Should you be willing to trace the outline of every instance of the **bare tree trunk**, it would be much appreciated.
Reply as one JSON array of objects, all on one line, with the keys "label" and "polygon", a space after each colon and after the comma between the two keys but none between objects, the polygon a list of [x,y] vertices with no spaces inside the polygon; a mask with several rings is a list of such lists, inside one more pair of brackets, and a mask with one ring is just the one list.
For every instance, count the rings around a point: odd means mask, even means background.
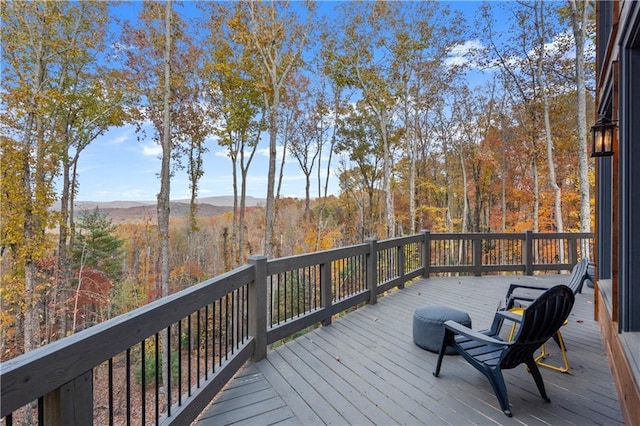
[{"label": "bare tree trunk", "polygon": [[[239,229],[238,232],[238,243],[239,251],[238,249],[239,262],[241,263],[245,262],[244,254],[245,246],[245,230],[246,226],[245,221],[246,197],[246,186],[248,170],[251,164],[258,145],[258,142],[260,138],[260,133],[257,133],[255,143],[251,144],[252,149],[245,164],[244,142],[239,149],[241,176],[240,204],[240,208],[238,224]],[[262,127],[263,122],[261,121],[260,127]]]},{"label": "bare tree trunk", "polygon": [[[326,206],[331,166],[332,155],[336,140],[336,127],[335,124],[332,128],[331,140],[324,185],[324,190],[322,193],[321,182],[321,164],[322,146],[319,147],[318,172],[318,195],[322,197],[321,205],[319,209],[317,227],[316,246],[316,250],[319,250],[320,246],[321,233],[322,227],[321,225],[325,206]],[[337,122],[340,101],[338,88],[334,87],[334,108],[335,122]],[[323,132],[320,133],[322,136]]]},{"label": "bare tree trunk", "polygon": [[469,202],[468,198],[467,189],[468,180],[464,158],[462,154],[461,150],[458,150],[458,155],[459,157],[462,176],[462,186],[463,194],[462,192],[463,204],[462,223],[461,232],[466,233],[468,229]]},{"label": "bare tree trunk", "polygon": [[387,131],[388,118],[386,109],[382,109],[379,113],[381,129],[381,134],[383,141],[383,183],[385,198],[386,226],[387,238],[395,237],[395,222],[394,201],[392,189],[392,169],[393,167]]},{"label": "bare tree trunk", "polygon": [[278,108],[275,98],[279,98],[277,90],[274,94],[274,104],[269,109],[269,119],[270,123],[269,138],[269,153],[267,189],[267,196],[265,210],[265,235],[264,248],[266,256],[270,259],[273,255],[273,239],[275,219],[275,185],[276,163],[277,149],[276,151],[277,135],[277,112]]},{"label": "bare tree trunk", "polygon": [[[232,159],[232,176],[233,198],[232,235],[234,239],[234,244],[233,242],[231,252],[232,262],[232,268],[237,267],[242,260],[239,256],[243,242],[240,233],[241,224],[240,220],[244,218],[238,208],[238,194],[237,171],[237,159],[238,153],[237,151]],[[242,183],[244,186],[244,175]]]},{"label": "bare tree trunk", "polygon": [[[536,75],[543,103],[543,112],[544,130],[548,169],[548,181],[554,193],[554,211],[556,226],[556,232],[563,232],[562,201],[562,193],[561,189],[557,183],[555,163],[553,153],[554,147],[551,135],[551,129],[549,115],[549,104],[547,91],[545,73],[543,69],[544,51],[545,41],[544,37],[545,31],[544,14],[543,7],[541,2],[536,2],[535,9],[536,16],[535,25],[538,37],[538,54],[536,60]],[[558,256],[558,262],[562,263],[565,261],[564,256],[564,245],[560,244]]]},{"label": "bare tree trunk", "polygon": [[[171,53],[171,32],[172,10],[172,0],[168,0],[166,4],[165,27],[164,72],[164,90],[163,125],[161,142],[162,146],[161,186],[157,199],[158,229],[160,240],[160,254],[159,252],[161,294],[164,297],[169,295],[169,229],[170,205],[170,180],[171,138],[171,69],[170,65]],[[162,379],[165,387],[168,380],[168,337],[165,329],[160,336],[160,343],[162,351]]]},{"label": "bare tree trunk", "polygon": [[534,154],[532,160],[532,171],[534,191],[533,198],[534,205],[533,208],[533,232],[539,232],[539,216],[540,206],[539,183],[539,177],[537,161],[538,162],[535,145],[534,143]]},{"label": "bare tree trunk", "polygon": [[[590,2],[584,1],[568,0],[571,11],[570,17],[574,36],[576,56],[575,61],[577,98],[577,117],[578,171],[580,202],[580,232],[590,232],[591,228],[590,190],[588,176],[588,169],[586,99],[585,68],[584,57],[584,48],[586,36],[586,30],[589,20]],[[582,9],[578,6],[579,2]]]}]

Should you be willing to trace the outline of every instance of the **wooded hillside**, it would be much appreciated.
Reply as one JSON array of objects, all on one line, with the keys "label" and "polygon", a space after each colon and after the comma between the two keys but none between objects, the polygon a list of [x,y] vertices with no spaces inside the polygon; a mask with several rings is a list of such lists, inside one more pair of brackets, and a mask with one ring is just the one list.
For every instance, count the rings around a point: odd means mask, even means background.
[{"label": "wooded hillside", "polygon": [[[2,9],[2,74],[0,234],[2,277],[2,359],[10,358],[238,265],[255,253],[278,257],[430,229],[434,232],[589,231],[592,218],[591,197],[592,171],[587,152],[587,128],[593,121],[593,13],[590,1],[474,3],[475,11],[466,15],[442,2],[167,2],[4,2]],[[157,201],[136,224],[91,208],[78,215],[76,195],[82,179],[77,166],[85,148],[108,129],[126,124],[135,125],[162,148]],[[233,205],[224,213],[197,205],[203,169],[214,148],[222,150],[232,165]],[[247,207],[246,179],[258,149],[267,149],[269,164],[264,206]],[[304,175],[305,199],[297,200],[281,197],[284,162],[295,162]],[[192,195],[181,211],[170,203],[171,183],[178,174],[188,176]],[[340,180],[338,193],[327,192],[330,175]]]}]

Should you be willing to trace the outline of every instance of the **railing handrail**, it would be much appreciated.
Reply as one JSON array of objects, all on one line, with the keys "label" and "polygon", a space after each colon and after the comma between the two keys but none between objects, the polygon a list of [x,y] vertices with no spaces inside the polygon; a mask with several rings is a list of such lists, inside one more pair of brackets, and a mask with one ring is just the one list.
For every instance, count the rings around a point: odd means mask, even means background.
[{"label": "railing handrail", "polygon": [[[318,322],[329,324],[332,315],[363,302],[375,303],[379,294],[395,286],[402,286],[411,279],[440,272],[466,272],[478,275],[483,272],[512,271],[531,273],[535,270],[570,269],[571,263],[553,264],[534,264],[531,249],[533,240],[566,240],[571,252],[570,257],[577,256],[576,242],[580,239],[592,239],[592,233],[499,233],[463,234],[449,233],[435,234],[423,230],[420,234],[384,240],[371,239],[363,244],[270,260],[263,256],[253,256],[248,264],[65,338],[0,364],[0,380],[2,392],[1,418],[34,400],[42,397],[81,377],[108,360],[206,306],[209,301],[219,299],[244,286],[249,284],[249,340],[243,343],[243,348],[216,376],[217,383],[207,389],[205,397],[213,396],[249,357],[260,359],[266,356],[266,345]],[[306,267],[323,267],[322,306],[290,320],[285,326],[268,329],[266,322],[266,283],[269,276]],[[337,260],[357,256],[366,256],[366,287],[338,301],[332,301],[329,264]],[[431,246],[433,241],[466,241],[472,241],[473,265],[431,265],[431,258],[434,250]],[[483,265],[481,242],[486,240],[522,241],[522,264],[498,265]],[[411,255],[421,257],[421,264],[405,269],[405,250],[411,244],[423,244],[419,250],[412,249]],[[386,250],[396,250],[386,256],[387,267],[396,268],[383,277],[378,277],[378,254]],[[203,408],[201,399],[182,420],[192,418],[194,410]],[[187,405],[175,408],[174,412],[186,412],[190,409]]]},{"label": "railing handrail", "polygon": [[[2,417],[35,399],[51,391],[60,387],[89,370],[131,347],[145,338],[161,331],[177,320],[186,316],[203,305],[203,300],[211,300],[227,294],[254,279],[254,268],[249,265],[244,265],[236,269],[168,296],[69,336],[16,357],[1,364]],[[44,374],[47,372],[55,372],[55,374]],[[35,395],[30,400],[28,395]]]}]

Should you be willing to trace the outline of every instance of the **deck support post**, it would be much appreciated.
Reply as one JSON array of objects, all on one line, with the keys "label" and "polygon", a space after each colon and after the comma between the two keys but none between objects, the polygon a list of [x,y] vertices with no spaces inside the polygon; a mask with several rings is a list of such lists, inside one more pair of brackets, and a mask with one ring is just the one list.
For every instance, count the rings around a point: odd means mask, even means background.
[{"label": "deck support post", "polygon": [[367,258],[367,262],[366,266],[367,270],[367,274],[366,278],[367,288],[369,292],[369,304],[377,304],[377,285],[378,279],[377,274],[378,252],[378,243],[377,239],[373,238],[369,238],[364,241],[369,245],[370,249]]},{"label": "deck support post", "polygon": [[43,398],[43,411],[44,417],[43,422],[45,426],[84,425],[88,425],[93,424],[93,371],[90,370],[85,373],[47,394]]},{"label": "deck support post", "polygon": [[254,281],[249,284],[248,300],[249,308],[249,318],[248,331],[250,335],[254,337],[255,345],[252,360],[257,361],[266,358],[267,354],[267,257],[263,255],[257,255],[249,257],[248,261],[255,269]]}]

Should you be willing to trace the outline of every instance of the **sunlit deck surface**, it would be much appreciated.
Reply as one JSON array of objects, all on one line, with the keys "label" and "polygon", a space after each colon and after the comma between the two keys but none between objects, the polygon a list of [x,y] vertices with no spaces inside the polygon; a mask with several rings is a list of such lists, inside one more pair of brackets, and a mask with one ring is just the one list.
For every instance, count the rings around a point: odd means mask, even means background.
[{"label": "sunlit deck surface", "polygon": [[[384,425],[407,424],[477,424],[614,425],[623,423],[614,385],[597,324],[593,319],[593,290],[585,285],[582,295],[578,294],[568,324],[562,328],[571,367],[569,375],[541,368],[550,403],[546,403],[539,395],[533,380],[523,365],[504,372],[514,418],[504,416],[487,379],[459,356],[445,356],[439,379],[432,375],[437,355],[415,346],[412,336],[412,316],[416,308],[427,305],[445,305],[469,312],[475,330],[488,328],[500,298],[504,296],[510,282],[538,281],[550,279],[561,280],[567,275],[554,275],[545,277],[501,276],[434,278],[421,280],[398,291],[393,291],[378,300],[377,305],[368,305],[333,321],[332,325],[319,328],[283,345],[270,350],[266,359],[256,363],[248,363],[217,397],[199,419],[196,425],[253,424],[257,425],[278,424],[373,424]],[[558,347],[551,341],[547,350],[557,355]],[[548,362],[560,361],[554,355]]]}]

